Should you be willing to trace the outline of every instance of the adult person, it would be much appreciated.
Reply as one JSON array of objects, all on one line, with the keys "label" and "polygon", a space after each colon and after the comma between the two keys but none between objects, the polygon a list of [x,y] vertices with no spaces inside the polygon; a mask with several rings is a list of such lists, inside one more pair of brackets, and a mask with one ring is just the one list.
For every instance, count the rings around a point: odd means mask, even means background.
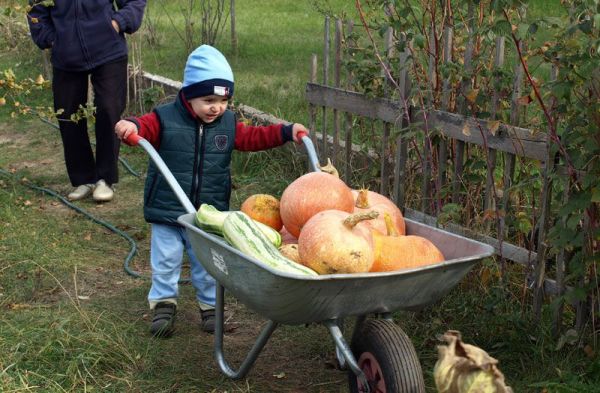
[{"label": "adult person", "polygon": [[[30,0],[30,9],[28,13],[28,21],[32,39],[40,49],[50,48],[53,71],[52,85],[54,108],[57,112],[67,172],[74,190],[68,194],[68,200],[80,200],[91,194],[96,202],[111,201],[114,194],[113,185],[118,182],[118,158],[120,143],[114,132],[114,126],[121,116],[126,104],[126,97],[128,52],[125,35],[135,33],[141,24],[147,0],[55,0],[49,3],[41,0]],[[94,156],[88,134],[86,117],[76,121],[71,120],[71,115],[77,113],[80,107],[85,107],[88,95],[88,77],[90,77],[94,93],[96,152]]]}]

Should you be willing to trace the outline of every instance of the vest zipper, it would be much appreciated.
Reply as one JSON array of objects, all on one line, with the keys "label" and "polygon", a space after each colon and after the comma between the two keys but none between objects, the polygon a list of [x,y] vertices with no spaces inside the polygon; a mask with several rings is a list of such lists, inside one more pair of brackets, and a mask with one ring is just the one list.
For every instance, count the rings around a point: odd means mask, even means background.
[{"label": "vest zipper", "polygon": [[200,190],[201,176],[203,156],[203,145],[204,147],[203,138],[203,126],[201,123],[198,128],[198,135],[196,148],[196,152],[194,160],[194,175],[192,185],[192,199],[191,201],[197,209],[199,207],[200,197]]}]

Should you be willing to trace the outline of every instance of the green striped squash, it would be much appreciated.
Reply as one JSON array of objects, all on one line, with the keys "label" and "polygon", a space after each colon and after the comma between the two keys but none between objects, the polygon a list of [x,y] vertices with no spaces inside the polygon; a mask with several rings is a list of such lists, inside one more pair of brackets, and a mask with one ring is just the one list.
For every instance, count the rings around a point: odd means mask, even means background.
[{"label": "green striped squash", "polygon": [[284,257],[259,228],[255,221],[251,219],[248,215],[240,211],[235,211],[228,214],[224,221],[223,228],[223,234],[225,239],[234,247],[243,253],[252,257],[278,270],[294,274],[303,275],[318,275],[315,271],[292,261]]},{"label": "green striped squash", "polygon": [[[196,213],[195,218],[195,222],[198,227],[208,232],[223,236],[223,227],[225,219],[231,212],[228,211],[224,212],[220,211],[210,204],[202,204]],[[267,236],[269,240],[275,247],[279,247],[282,242],[281,234],[274,229],[266,225],[255,220],[254,221],[262,232]]]}]

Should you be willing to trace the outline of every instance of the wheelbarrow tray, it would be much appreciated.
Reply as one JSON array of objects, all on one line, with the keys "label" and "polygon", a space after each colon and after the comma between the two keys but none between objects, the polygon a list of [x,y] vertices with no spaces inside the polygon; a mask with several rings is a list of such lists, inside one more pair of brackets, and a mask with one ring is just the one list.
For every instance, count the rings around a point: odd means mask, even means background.
[{"label": "wheelbarrow tray", "polygon": [[407,235],[417,235],[427,238],[437,246],[446,258],[444,262],[428,266],[391,272],[310,276],[298,275],[278,271],[230,246],[224,239],[199,228],[194,224],[195,214],[189,213],[180,216],[178,220],[185,228],[196,256],[210,275],[243,304],[260,315],[277,323],[294,325],[375,313],[384,313],[400,310],[415,310],[435,302],[451,290],[469,271],[475,263],[493,253],[491,246],[430,226],[406,219]]}]

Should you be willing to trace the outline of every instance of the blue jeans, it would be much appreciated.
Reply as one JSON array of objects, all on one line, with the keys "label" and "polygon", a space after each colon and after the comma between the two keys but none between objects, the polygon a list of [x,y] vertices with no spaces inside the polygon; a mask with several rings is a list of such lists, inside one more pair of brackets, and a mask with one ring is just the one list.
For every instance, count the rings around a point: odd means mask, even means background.
[{"label": "blue jeans", "polygon": [[164,302],[177,304],[178,292],[178,282],[180,278],[184,248],[189,258],[191,267],[191,281],[196,291],[196,297],[201,309],[215,308],[216,284],[214,278],[208,274],[196,257],[184,229],[185,228],[159,224],[151,224],[151,242],[150,259],[152,271],[152,283],[148,298],[151,310],[155,307],[158,302]]}]

